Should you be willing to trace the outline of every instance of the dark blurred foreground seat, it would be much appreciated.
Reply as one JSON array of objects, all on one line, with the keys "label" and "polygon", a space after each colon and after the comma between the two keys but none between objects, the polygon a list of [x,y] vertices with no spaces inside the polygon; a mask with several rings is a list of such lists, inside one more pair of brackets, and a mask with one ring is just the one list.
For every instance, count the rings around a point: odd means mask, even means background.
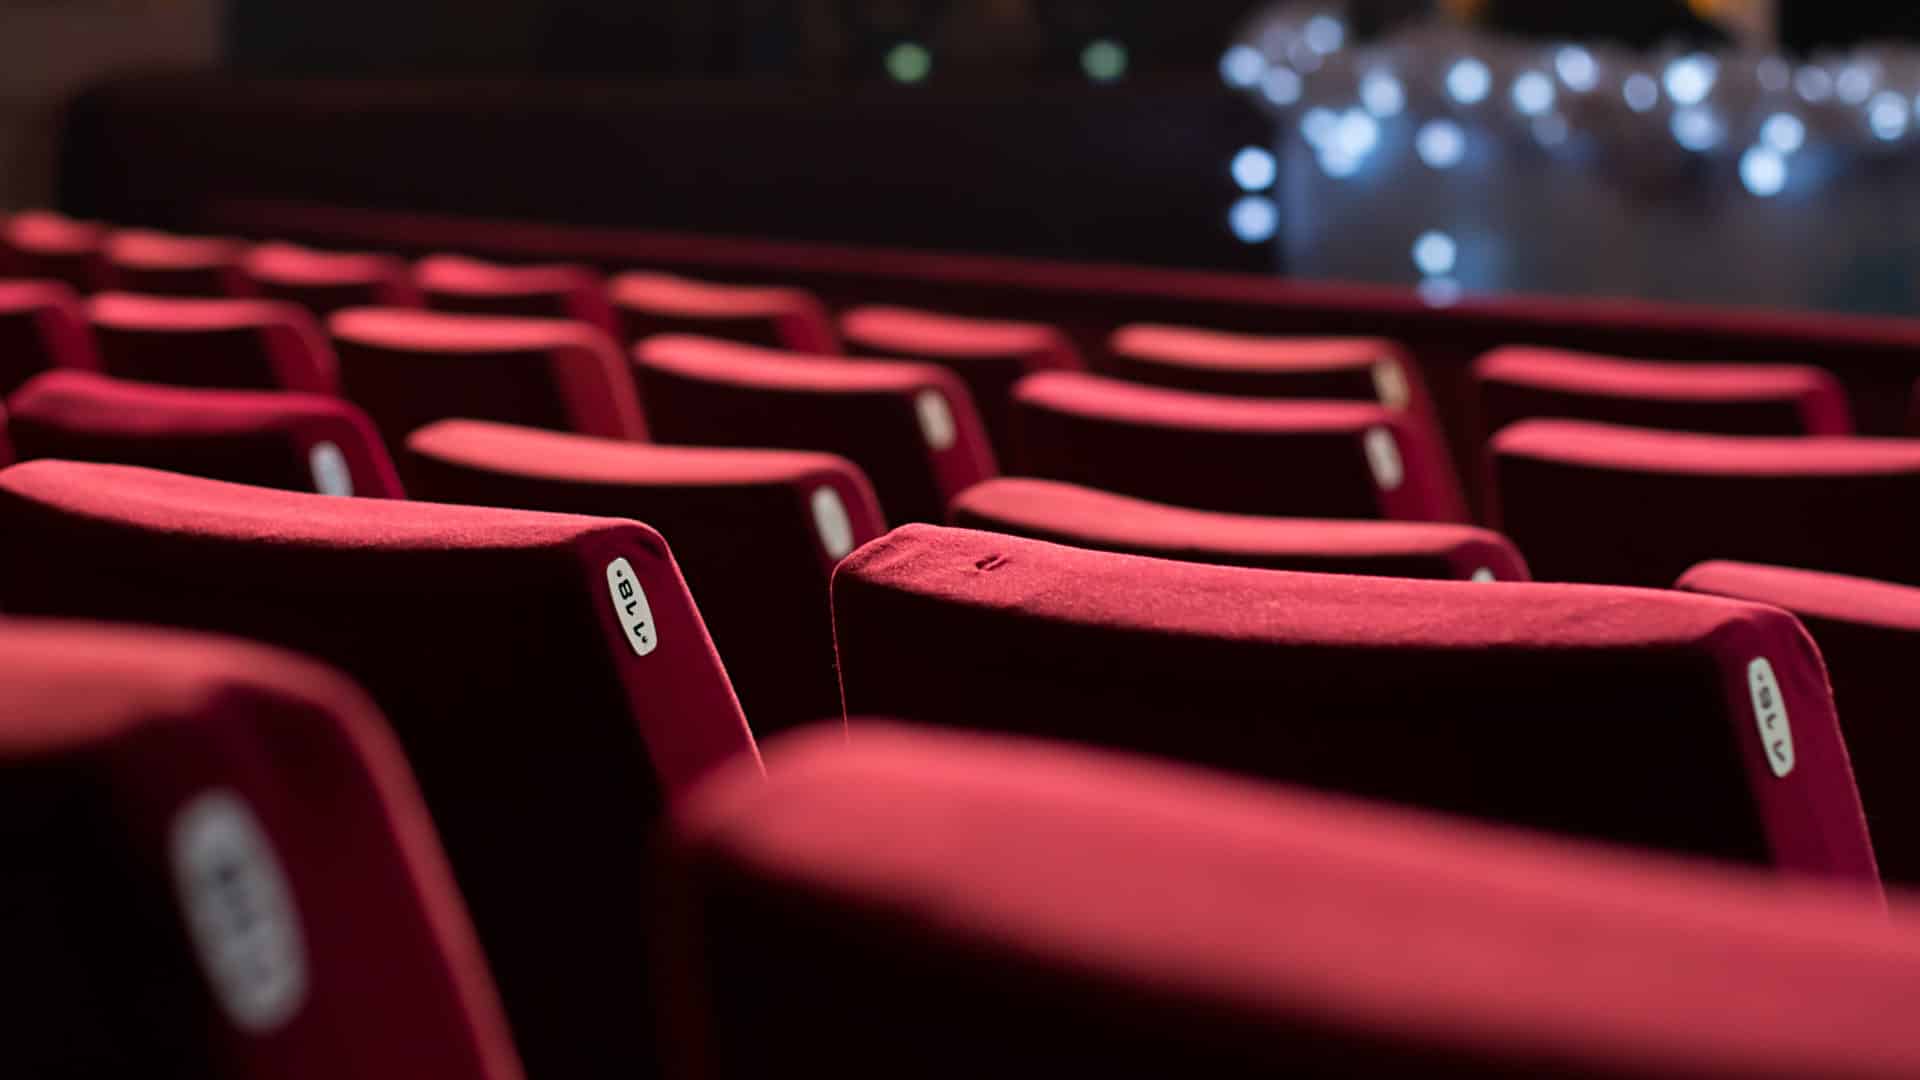
[{"label": "dark blurred foreground seat", "polygon": [[255,645],[164,630],[28,620],[0,622],[0,840],[7,881],[0,930],[10,986],[5,1072],[17,1077],[174,1075],[234,1078],[461,1077],[513,1080],[522,1074],[481,951],[407,765],[377,710],[355,686],[319,664]]},{"label": "dark blurred foreground seat", "polygon": [[1873,855],[1818,654],[1797,621],[1773,607],[1672,592],[1534,584],[1427,581],[1220,567],[1091,551],[991,533],[916,525],[899,528],[851,554],[833,578],[835,629],[847,715],[877,715],[955,727],[988,727],[1163,755],[1229,770],[1512,823],[1846,879],[1877,888]]},{"label": "dark blurred foreground seat", "polygon": [[1008,472],[1065,481],[1190,508],[1249,514],[1432,521],[1465,521],[1461,492],[1442,447],[1405,414],[1371,402],[1245,399],[1142,385],[1084,373],[1052,372],[1027,377],[1014,388],[1013,453]]},{"label": "dark blurred foreground seat", "polygon": [[877,501],[862,472],[843,458],[812,452],[651,445],[474,421],[448,420],[417,430],[406,442],[416,497],[438,501],[629,518],[645,522],[670,540],[755,733],[760,735],[840,714],[839,689],[833,650],[828,580],[839,559],[885,530]]},{"label": "dark blurred foreground seat", "polygon": [[1575,421],[1541,420],[1514,424],[1498,434],[1489,448],[1494,489],[1490,525],[1514,540],[1540,580],[1579,581],[1666,587],[1697,561],[1731,559],[1838,572],[1920,584],[1920,440],[1870,438],[1725,436],[1660,431]]},{"label": "dark blurred foreground seat", "polygon": [[1914,764],[1920,761],[1920,724],[1916,722],[1911,674],[1920,666],[1920,588],[1827,573],[1715,560],[1694,566],[1677,581],[1679,589],[1772,605],[1793,613],[1806,627],[1822,653],[1831,681],[1836,708],[1883,875],[1889,883],[1920,886],[1920,801],[1913,784]]},{"label": "dark blurred foreground seat", "polygon": [[653,895],[647,851],[654,822],[671,799],[730,758],[757,760],[754,745],[725,674],[666,545],[654,531],[632,521],[389,500],[329,498],[119,466],[36,460],[0,472],[0,607],[9,612],[107,618],[216,630],[295,649],[336,665],[363,685],[387,715],[413,768],[499,986],[516,1040],[532,1076],[629,1073],[649,1067],[644,935]]},{"label": "dark blurred foreground seat", "polygon": [[888,521],[943,521],[948,502],[961,491],[997,472],[992,451],[965,386],[946,368],[905,362],[882,364],[784,352],[699,337],[664,335],[642,342],[634,351],[634,365],[655,439],[668,443],[809,450],[837,454],[857,464],[872,483]]},{"label": "dark blurred foreground seat", "polygon": [[1890,1078],[1920,1075],[1920,1032],[1910,1013],[1920,990],[1920,916],[1848,894],[1680,860],[1616,852],[1075,748],[874,726],[781,739],[770,750],[768,778],[731,776],[702,789],[675,820],[667,883],[674,901],[660,931],[680,1076],[722,1078],[799,1074],[981,1078],[1017,1062],[1022,1075],[1128,1077],[1321,1077]]},{"label": "dark blurred foreground seat", "polygon": [[105,372],[117,377],[148,382],[221,389],[284,390],[330,394],[339,392],[339,374],[333,352],[315,319],[298,305],[272,300],[187,298],[111,292],[98,294],[87,303],[87,315],[99,343]]},{"label": "dark blurred foreground seat", "polygon": [[1508,540],[1488,530],[1459,524],[1275,517],[1219,513],[1156,503],[1056,481],[1005,476],[977,484],[953,500],[948,523],[961,527],[1022,536],[1084,548],[1212,564],[1291,570],[1482,581],[1527,581],[1526,565]]},{"label": "dark blurred foreground seat", "polygon": [[364,412],[342,399],[316,394],[195,389],[119,380],[92,372],[58,371],[37,376],[7,399],[18,458],[57,458],[143,466],[241,483],[331,495],[398,498],[404,495],[392,460]]}]

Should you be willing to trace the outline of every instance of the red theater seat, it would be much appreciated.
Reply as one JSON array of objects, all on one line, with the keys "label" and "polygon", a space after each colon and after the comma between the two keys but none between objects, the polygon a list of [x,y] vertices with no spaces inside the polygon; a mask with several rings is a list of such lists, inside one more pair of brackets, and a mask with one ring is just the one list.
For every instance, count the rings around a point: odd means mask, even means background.
[{"label": "red theater seat", "polygon": [[614,343],[595,328],[568,320],[469,315],[399,309],[355,308],[336,313],[327,323],[339,353],[344,394],[367,410],[396,455],[412,430],[444,418],[487,419],[617,438],[640,439],[648,435],[630,372]]},{"label": "red theater seat", "polygon": [[1474,584],[1219,567],[1091,551],[971,530],[908,525],[855,551],[834,575],[836,642],[847,711],[964,728],[983,726],[1154,753],[1240,772],[1513,823],[1874,883],[1873,858],[1818,655],[1797,622],[1773,608],[1671,592],[1530,584]]},{"label": "red theater seat", "polygon": [[1920,1035],[1909,1006],[1920,992],[1920,922],[1856,898],[1675,860],[1623,854],[1048,744],[872,727],[781,741],[770,757],[769,777],[716,781],[675,822],[667,873],[678,901],[660,934],[673,968],[674,1032],[689,1075],[720,1078],[807,1075],[979,1078],[1007,1069],[1046,1076],[1791,1078],[1912,1076],[1920,1069]]},{"label": "red theater seat", "polygon": [[0,275],[59,281],[82,294],[100,287],[103,270],[101,256],[108,229],[95,223],[75,220],[49,211],[23,211],[13,215],[0,224]]},{"label": "red theater seat", "polygon": [[268,300],[183,298],[110,292],[99,294],[87,303],[87,315],[99,343],[105,372],[118,377],[148,382],[221,389],[288,390],[327,394],[338,392],[338,373],[333,352],[312,316],[296,305]]},{"label": "red theater seat", "polygon": [[1490,449],[1495,498],[1491,524],[1516,542],[1537,578],[1665,587],[1696,562],[1723,557],[1920,583],[1920,561],[1913,556],[1920,539],[1920,441],[1890,439],[1727,436],[1657,431],[1575,421],[1543,420],[1514,424],[1496,435]]},{"label": "red theater seat", "polygon": [[70,287],[55,281],[0,281],[0,395],[10,393],[34,374],[57,368],[96,369],[101,365],[82,305]]},{"label": "red theater seat", "polygon": [[1848,435],[1854,433],[1844,389],[1830,373],[1809,365],[1693,364],[1627,359],[1536,347],[1505,347],[1484,354],[1472,365],[1481,444],[1510,423],[1532,418],[1566,418],[1662,429],[1742,435]]},{"label": "red theater seat", "polygon": [[918,360],[947,367],[965,382],[999,455],[1008,453],[1011,390],[1015,382],[1026,375],[1045,370],[1079,370],[1085,367],[1074,347],[1058,329],[1039,323],[968,318],[904,308],[873,306],[853,309],[841,318],[840,328],[850,351]]},{"label": "red theater seat", "polygon": [[351,404],[331,396],[279,392],[190,389],[120,380],[90,372],[62,371],[38,375],[7,400],[18,458],[55,458],[137,465],[248,484],[331,495],[397,498],[404,496],[392,461],[366,416]]},{"label": "red theater seat", "polygon": [[649,1067],[645,928],[653,896],[647,850],[655,820],[667,802],[726,759],[755,757],[754,745],[722,667],[663,539],[634,521],[388,500],[342,499],[278,491],[123,466],[35,460],[0,471],[0,606],[10,613],[106,617],[235,633],[308,653],[340,667],[366,687],[393,724],[440,832],[531,1076],[633,1074]]},{"label": "red theater seat", "polygon": [[462,256],[441,255],[424,258],[415,264],[414,279],[430,309],[456,313],[551,319],[569,319],[590,325],[610,335],[617,335],[619,327],[598,274],[583,266],[568,264],[536,265],[502,265]]},{"label": "red theater seat", "polygon": [[1458,524],[1266,517],[1191,510],[1055,481],[1009,477],[980,482],[953,501],[948,520],[955,526],[1027,537],[1084,548],[1205,563],[1276,569],[1484,581],[1528,580],[1526,566],[1511,544],[1495,532]]},{"label": "red theater seat", "polygon": [[761,735],[840,714],[839,686],[833,651],[828,583],[832,569],[847,552],[885,531],[877,501],[863,474],[845,459],[821,453],[649,445],[481,422],[449,420],[416,431],[406,442],[416,495],[423,499],[639,519],[669,538],[755,732]]},{"label": "red theater seat", "polygon": [[789,353],[691,336],[664,335],[642,342],[635,350],[635,367],[655,436],[659,442],[813,450],[841,455],[859,467],[871,481],[887,518],[894,521],[943,521],[949,499],[996,472],[992,452],[964,384],[943,367],[905,362],[883,364]]},{"label": "red theater seat", "polygon": [[1373,401],[1391,410],[1411,412],[1424,424],[1433,425],[1433,410],[1423,380],[1403,348],[1391,340],[1373,337],[1316,337],[1240,334],[1197,328],[1135,323],[1115,330],[1100,368],[1105,373],[1129,380],[1178,389],[1235,396]]},{"label": "red theater seat", "polygon": [[1061,480],[1176,505],[1247,514],[1462,522],[1466,518],[1458,487],[1440,447],[1403,414],[1363,402],[1249,400],[1167,389],[1082,373],[1058,372],[1029,376],[1015,388],[1013,473]]},{"label": "red theater seat", "polygon": [[103,247],[104,282],[109,289],[153,295],[216,298],[243,294],[246,288],[239,268],[247,246],[233,238],[177,235],[142,229],[123,229],[110,233]]},{"label": "red theater seat", "polygon": [[825,309],[811,293],[796,288],[715,284],[662,273],[628,272],[612,278],[608,289],[622,329],[622,340],[631,345],[658,334],[689,334],[805,353],[838,353],[840,345]]},{"label": "red theater seat", "polygon": [[299,304],[320,319],[346,307],[363,306],[415,307],[424,302],[406,263],[393,255],[370,253],[348,253],[321,251],[282,243],[257,245],[245,255],[240,268],[247,294]]},{"label": "red theater seat", "polygon": [[1920,660],[1920,589],[1841,575],[1743,563],[1714,561],[1696,565],[1680,578],[1676,588],[1772,605],[1790,611],[1803,623],[1819,647],[1829,672],[1835,701],[1884,878],[1909,887],[1920,884],[1920,805],[1912,791],[1913,764],[1920,760],[1920,726],[1915,723],[1910,665]]},{"label": "red theater seat", "polygon": [[14,619],[0,629],[0,842],[6,854],[7,901],[0,905],[0,934],[11,985],[5,1072],[16,1077],[168,1075],[241,1078],[466,1077],[515,1080],[522,1075],[483,957],[406,763],[378,712],[359,690],[330,670],[285,653],[238,642],[165,631]]}]

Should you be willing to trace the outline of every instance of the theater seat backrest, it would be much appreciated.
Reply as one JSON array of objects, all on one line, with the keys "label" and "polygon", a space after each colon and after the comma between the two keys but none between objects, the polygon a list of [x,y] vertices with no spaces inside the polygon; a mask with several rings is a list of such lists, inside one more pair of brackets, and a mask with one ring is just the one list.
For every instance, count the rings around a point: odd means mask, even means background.
[{"label": "theater seat backrest", "polygon": [[1490,523],[1517,543],[1537,578],[1666,587],[1692,564],[1709,559],[1734,559],[1833,571],[1920,585],[1920,564],[1912,556],[1920,536],[1920,441],[1837,437],[1812,438],[1703,435],[1570,421],[1540,420],[1515,424],[1498,433],[1489,449],[1494,498]]},{"label": "theater seat backrest", "polygon": [[399,309],[353,308],[336,313],[327,324],[340,355],[344,395],[366,409],[396,455],[409,434],[428,423],[454,417],[500,421],[617,438],[645,438],[647,433],[629,369],[612,341],[593,327],[569,320],[457,314]]},{"label": "theater seat backrest", "polygon": [[416,496],[432,500],[639,519],[669,538],[755,732],[759,735],[839,715],[840,703],[832,640],[828,582],[832,569],[850,550],[885,531],[876,499],[862,472],[843,458],[811,452],[649,445],[475,421],[452,420],[415,431],[406,444]]},{"label": "theater seat backrest", "polygon": [[676,902],[661,930],[684,1074],[726,1079],[791,1074],[980,1078],[1018,1061],[1021,1073],[1064,1076],[1349,1077],[1564,1076],[1628,1078],[1907,1076],[1920,1069],[1920,1038],[1903,1004],[1920,994],[1920,933],[1911,910],[1887,913],[1859,900],[1664,858],[1635,857],[1078,749],[895,729],[858,729],[775,745],[767,781],[709,786],[676,822],[668,875]]},{"label": "theater seat backrest", "polygon": [[339,398],[314,394],[193,389],[125,381],[90,372],[58,371],[37,376],[7,399],[18,458],[54,458],[136,465],[249,484],[321,494],[395,498],[404,496],[393,462],[364,412]]},{"label": "theater seat backrest", "polygon": [[982,725],[1152,753],[1255,775],[1519,824],[1873,882],[1874,862],[1818,654],[1796,621],[1774,608],[1662,591],[1410,580],[1218,567],[1090,551],[971,530],[906,525],[854,552],[834,575],[835,631],[847,711],[957,727]]},{"label": "theater seat backrest", "polygon": [[717,284],[664,273],[628,272],[612,278],[608,289],[620,326],[621,340],[629,346],[659,334],[688,334],[801,353],[839,353],[840,341],[822,303],[810,293],[798,288]]},{"label": "theater seat backrest", "polygon": [[1131,496],[1200,509],[1249,514],[1461,522],[1466,517],[1458,485],[1438,445],[1400,413],[1364,402],[1251,400],[1162,388],[1082,373],[1056,372],[1029,376],[1014,390],[1012,473],[1071,482]]},{"label": "theater seat backrest", "polygon": [[1391,410],[1407,412],[1423,425],[1435,426],[1435,412],[1423,379],[1405,349],[1389,339],[1370,337],[1313,337],[1232,333],[1201,328],[1134,323],[1114,331],[1098,369],[1115,377],[1171,388],[1233,396],[1371,401]]},{"label": "theater seat backrest", "polygon": [[617,335],[619,329],[600,277],[587,267],[572,264],[504,265],[463,256],[437,255],[418,260],[414,268],[414,280],[431,309],[452,313],[569,320],[585,323],[610,336]]},{"label": "theater seat backrest", "polygon": [[534,1076],[641,1069],[651,1056],[643,1024],[644,925],[652,892],[644,853],[654,820],[668,801],[722,762],[756,752],[721,665],[665,543],[653,530],[631,521],[410,502],[306,495],[119,466],[37,460],[0,470],[0,608],[15,613],[108,617],[233,633],[308,653],[338,666],[364,686],[390,719],[418,779],[500,987],[520,1050]]},{"label": "theater seat backrest", "polygon": [[992,451],[965,386],[944,368],[904,362],[883,364],[784,352],[704,338],[666,335],[643,341],[634,351],[634,363],[655,439],[668,443],[809,450],[837,454],[855,463],[871,480],[888,521],[940,521],[952,496],[996,472]]},{"label": "theater seat backrest", "polygon": [[240,269],[246,295],[286,301],[302,306],[320,320],[346,307],[367,306],[419,307],[423,299],[406,263],[396,255],[320,251],[283,243],[267,243],[252,248],[241,261]]},{"label": "theater seat backrest", "polygon": [[964,528],[1004,533],[1090,549],[1222,565],[1338,573],[1483,581],[1528,580],[1526,565],[1508,540],[1488,530],[1458,524],[1270,517],[1201,511],[1138,499],[1056,481],[1007,476],[979,483],[953,500],[948,523]]},{"label": "theater seat backrest", "polygon": [[247,245],[231,238],[177,235],[143,229],[121,229],[108,234],[103,247],[103,279],[106,288],[127,292],[180,297],[218,298],[244,294],[245,288],[239,266]]},{"label": "theater seat backrest", "polygon": [[82,295],[101,287],[103,274],[102,251],[108,230],[97,223],[75,220],[44,209],[18,212],[0,223],[0,275],[59,281]]},{"label": "theater seat backrest", "polygon": [[285,390],[329,394],[338,392],[339,377],[334,355],[313,317],[296,305],[269,300],[188,298],[111,292],[98,294],[87,303],[87,316],[99,343],[104,371],[113,376],[140,381],[219,389]]},{"label": "theater seat backrest", "polygon": [[512,1080],[522,1075],[480,948],[406,763],[374,705],[343,677],[315,663],[256,645],[165,630],[15,619],[0,627],[0,845],[5,854],[6,902],[0,905],[0,940],[10,985],[5,1071],[12,1076],[147,1075],[283,1078],[468,1076]]},{"label": "theater seat backrest", "polygon": [[55,280],[0,281],[0,395],[8,394],[37,373],[60,368],[96,370],[101,364],[80,300],[69,287]]}]

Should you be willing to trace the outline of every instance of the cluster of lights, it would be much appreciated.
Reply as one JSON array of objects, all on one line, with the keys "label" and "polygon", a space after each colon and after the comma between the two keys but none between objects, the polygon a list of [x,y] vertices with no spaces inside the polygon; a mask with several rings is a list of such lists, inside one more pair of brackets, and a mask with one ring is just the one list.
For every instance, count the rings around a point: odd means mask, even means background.
[{"label": "cluster of lights", "polygon": [[[1886,50],[1818,63],[1693,52],[1653,59],[1563,43],[1548,47],[1420,22],[1383,41],[1355,48],[1342,12],[1319,0],[1281,4],[1257,19],[1220,58],[1221,78],[1283,114],[1327,177],[1354,178],[1388,140],[1407,139],[1422,165],[1437,172],[1459,168],[1475,156],[1478,139],[1505,139],[1498,124],[1515,128],[1546,153],[1615,147],[1643,157],[1665,142],[1674,161],[1710,156],[1737,162],[1740,185],[1755,198],[1772,198],[1789,189],[1799,156],[1886,148],[1920,132],[1920,52],[1896,54]],[[1241,191],[1230,215],[1234,233],[1251,243],[1271,239],[1280,217],[1268,191],[1279,169],[1272,152],[1261,148],[1257,159],[1242,151],[1231,168]],[[1446,232],[1429,232],[1416,240],[1413,259],[1426,280],[1451,282],[1458,247]]]}]

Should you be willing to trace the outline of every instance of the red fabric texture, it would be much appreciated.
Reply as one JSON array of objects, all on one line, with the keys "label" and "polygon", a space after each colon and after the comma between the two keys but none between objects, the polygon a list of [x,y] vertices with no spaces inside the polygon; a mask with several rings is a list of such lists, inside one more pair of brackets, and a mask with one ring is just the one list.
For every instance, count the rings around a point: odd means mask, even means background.
[{"label": "red fabric texture", "polygon": [[850,351],[915,360],[945,366],[965,382],[992,440],[997,455],[1004,459],[1009,452],[1011,395],[1013,384],[1026,375],[1048,370],[1083,370],[1086,366],[1075,349],[1060,331],[1042,323],[970,318],[906,308],[867,305],[847,312],[840,320],[840,330]]},{"label": "red fabric texture", "polygon": [[958,527],[1011,534],[1084,548],[1194,562],[1273,569],[1447,579],[1529,580],[1525,563],[1509,541],[1492,531],[1458,524],[1268,517],[1193,510],[1054,481],[1009,477],[986,481],[963,492],[950,506],[949,523]]},{"label": "red fabric texture", "polygon": [[457,313],[582,321],[617,339],[619,327],[599,276],[588,267],[572,264],[504,265],[458,255],[432,255],[416,262],[413,276],[430,309]]},{"label": "red fabric texture", "polygon": [[1833,375],[1816,367],[1802,365],[1673,363],[1602,356],[1557,349],[1513,346],[1492,350],[1473,363],[1479,443],[1511,423],[1534,418],[1567,418],[1652,428],[1739,435],[1851,435],[1854,430],[1843,387]]},{"label": "red fabric texture", "polygon": [[641,439],[648,435],[632,375],[614,343],[594,327],[569,320],[457,314],[402,309],[358,308],[337,312],[327,323],[340,355],[344,394],[367,410],[396,455],[411,432],[433,421],[455,417],[492,420],[616,438]]},{"label": "red fabric texture", "polygon": [[1849,749],[1883,877],[1891,884],[1920,886],[1920,803],[1912,789],[1912,763],[1920,758],[1920,728],[1915,725],[1910,665],[1920,662],[1920,589],[1843,575],[1715,560],[1694,566],[1680,578],[1675,588],[1777,606],[1796,615],[1819,646],[1828,669],[1843,734]]},{"label": "red fabric texture", "polygon": [[[35,460],[0,471],[0,606],[12,613],[107,617],[233,633],[301,651],[338,666],[366,687],[390,720],[421,785],[500,988],[518,1045],[532,1076],[634,1071],[648,1067],[652,1054],[644,1029],[646,952],[643,929],[651,902],[650,825],[664,805],[724,761],[758,758],[744,718],[671,554],[657,532],[631,521],[413,502],[304,495],[123,466]],[[652,652],[639,656],[610,587],[617,560],[624,558],[651,608]]]},{"label": "red fabric texture", "polygon": [[[964,384],[945,368],[907,362],[875,363],[792,353],[691,336],[661,335],[635,346],[634,363],[655,437],[665,443],[798,449],[836,454],[856,464],[870,479],[888,521],[942,521],[949,501],[960,492],[997,472],[992,451]],[[944,421],[930,426],[924,414],[929,404]]]},{"label": "red fabric texture", "polygon": [[[833,588],[836,636],[847,712],[1072,739],[1488,819],[1876,884],[1874,861],[1818,652],[1793,618],[1770,607],[1662,591],[1552,585],[1443,582],[1218,567],[1092,551],[972,530],[907,525],[859,549],[836,570]],[[1792,768],[1775,775],[1747,680],[1756,657],[1770,663],[1792,734]]]},{"label": "red fabric texture", "polygon": [[322,319],[343,308],[359,306],[418,307],[425,301],[406,263],[395,255],[322,251],[283,243],[267,243],[251,248],[239,264],[245,294],[296,303]]},{"label": "red fabric texture", "polygon": [[[1466,516],[1458,484],[1443,453],[1406,415],[1363,402],[1254,400],[1168,389],[1083,373],[1055,372],[1029,376],[1014,388],[1012,473],[1065,481],[1190,508],[1248,514],[1459,522]],[[1366,447],[1369,439],[1384,447],[1391,472],[1380,472]]]},{"label": "red fabric texture", "polygon": [[55,458],[134,465],[295,491],[315,492],[322,482],[314,458],[331,446],[345,465],[353,496],[386,498],[405,496],[393,463],[368,418],[356,407],[336,397],[295,393],[192,389],[120,380],[90,372],[56,370],[34,378],[7,399],[14,444],[19,458]]},{"label": "red fabric texture", "polygon": [[675,901],[661,943],[674,956],[672,994],[685,1004],[680,1075],[726,1078],[794,1074],[985,1077],[1007,1066],[1036,1075],[1266,1077],[1900,1077],[1920,1071],[1920,1038],[1909,1004],[1920,991],[1920,926],[1912,909],[1885,912],[1850,895],[1677,860],[1618,853],[1105,754],[1032,742],[877,727],[783,739],[770,750],[768,780],[717,778],[675,820],[669,867]]},{"label": "red fabric texture", "polygon": [[1537,578],[1665,587],[1696,562],[1712,559],[1743,560],[1920,583],[1920,564],[1912,557],[1920,531],[1920,441],[1872,438],[1727,436],[1659,431],[1567,420],[1536,420],[1512,425],[1496,435],[1489,449],[1495,497],[1490,524],[1514,540]]},{"label": "red fabric texture", "polygon": [[[466,1076],[513,1080],[523,1075],[471,923],[399,747],[372,703],[337,673],[286,653],[240,642],[165,631],[13,619],[0,634],[0,799],[6,806],[9,900],[0,919],[11,978],[27,988],[9,1022],[8,1070],[15,1075],[137,1075],[154,1070],[212,1077],[308,1078]],[[188,935],[192,918],[180,898],[188,875],[177,854],[183,824],[208,799],[229,800],[251,815],[285,881],[305,989],[290,1012],[252,1027],[228,1011]],[[250,914],[264,921],[276,909],[255,907]]]},{"label": "red fabric texture", "polygon": [[621,329],[621,340],[632,345],[659,334],[690,334],[803,353],[838,353],[841,346],[825,307],[806,290],[779,286],[740,286],[698,281],[669,274],[631,272],[618,275],[609,282],[609,292]]},{"label": "red fabric texture", "polygon": [[95,223],[76,220],[50,211],[33,210],[16,213],[0,224],[0,275],[58,281],[83,294],[100,287],[103,275],[102,252],[108,229]]},{"label": "red fabric texture", "polygon": [[0,395],[8,394],[35,374],[58,368],[99,369],[100,359],[80,301],[71,288],[55,280],[0,280]]},{"label": "red fabric texture", "polygon": [[[833,649],[828,581],[833,568],[848,551],[885,531],[877,500],[863,473],[847,460],[823,453],[641,444],[474,421],[448,420],[418,430],[406,442],[416,495],[423,499],[638,519],[668,538],[755,733],[761,735],[839,715],[840,699]],[[821,498],[838,507],[847,529],[844,535],[823,533],[814,506]]]},{"label": "red fabric texture", "polygon": [[103,281],[107,289],[152,295],[209,298],[218,298],[244,294],[244,279],[239,268],[247,245],[233,238],[177,235],[143,229],[121,229],[108,234],[102,249]]},{"label": "red fabric texture", "polygon": [[337,393],[340,379],[333,352],[312,316],[295,304],[251,299],[206,299],[109,292],[95,295],[85,306],[108,374],[140,381],[220,389],[286,390],[328,394]]}]

